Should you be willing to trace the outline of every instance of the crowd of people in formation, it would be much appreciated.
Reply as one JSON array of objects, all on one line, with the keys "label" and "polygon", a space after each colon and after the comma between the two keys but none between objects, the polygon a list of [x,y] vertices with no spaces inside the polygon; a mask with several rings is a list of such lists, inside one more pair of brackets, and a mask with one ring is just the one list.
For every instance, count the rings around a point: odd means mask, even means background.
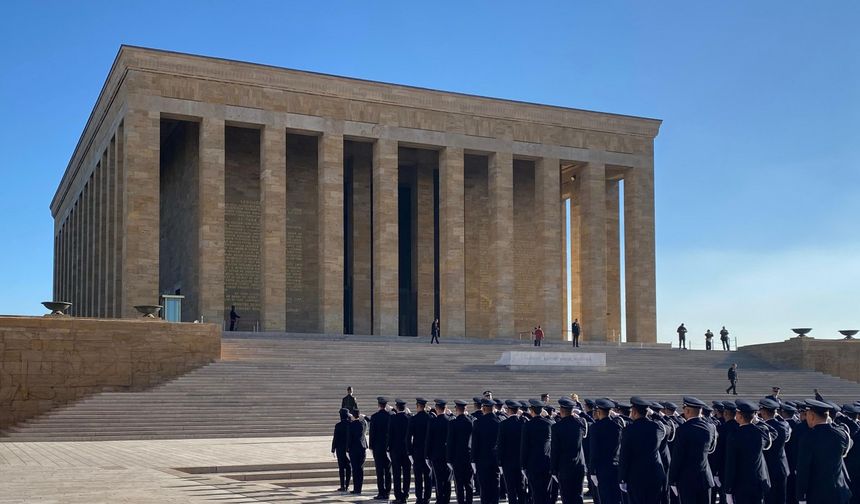
[{"label": "crowd of people in formation", "polygon": [[[676,330],[679,339],[678,348],[681,349],[687,349],[686,336],[688,330],[683,322]],[[730,351],[729,331],[723,325],[719,333],[722,349],[725,351]],[[713,343],[714,333],[708,328],[704,334],[705,342],[705,350],[713,350]]]},{"label": "crowd of people in formation", "polygon": [[694,397],[684,397],[682,406],[635,397],[624,403],[607,398],[579,400],[575,393],[550,403],[548,395],[526,401],[496,399],[490,390],[468,402],[417,397],[409,403],[397,398],[392,409],[386,397],[377,397],[377,411],[368,417],[360,412],[351,391],[343,400],[331,447],[338,461],[341,492],[362,493],[367,448],[372,452],[376,478],[376,499],[405,503],[413,491],[418,504],[438,503],[449,504],[453,492],[458,503],[497,503],[504,500],[513,504],[582,503],[589,494],[597,504],[849,504],[860,503],[860,447],[851,450],[860,435],[860,401],[840,406],[826,400],[816,391],[816,399],[783,402],[776,387],[771,395],[756,402],[745,400],[704,402]]}]

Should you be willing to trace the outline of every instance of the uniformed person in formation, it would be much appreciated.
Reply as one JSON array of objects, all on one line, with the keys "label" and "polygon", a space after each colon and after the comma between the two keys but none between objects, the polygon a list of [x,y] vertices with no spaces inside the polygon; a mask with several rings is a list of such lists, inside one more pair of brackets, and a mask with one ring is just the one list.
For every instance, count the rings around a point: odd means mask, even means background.
[{"label": "uniformed person in formation", "polygon": [[430,463],[427,457],[426,446],[427,435],[430,418],[429,414],[425,411],[427,400],[419,396],[416,400],[416,412],[410,417],[407,435],[407,440],[409,451],[409,458],[412,463],[414,473],[416,504],[429,504],[432,491],[430,472]]},{"label": "uniformed person in formation", "polygon": [[780,403],[775,399],[766,398],[759,401],[759,415],[776,433],[771,446],[764,454],[771,486],[765,497],[765,504],[786,504],[786,487],[789,467],[785,451],[785,444],[791,437],[791,429],[788,422],[777,413]]},{"label": "uniformed person in formation", "polygon": [[497,445],[501,420],[493,411],[495,404],[494,400],[485,398],[482,403],[483,414],[474,421],[472,435],[472,458],[475,464],[476,478],[481,489],[480,500],[481,504],[498,504],[500,499],[499,492],[500,485],[499,472],[499,464],[497,456]]},{"label": "uniformed person in formation", "polygon": [[353,483],[353,490],[349,493],[358,495],[362,493],[362,489],[364,477],[364,465],[366,457],[366,451],[368,447],[367,440],[367,423],[361,415],[359,410],[355,409],[350,412],[351,417],[350,426],[350,436],[348,453],[352,471]]},{"label": "uniformed person in formation", "polygon": [[520,459],[520,444],[522,428],[527,419],[517,414],[521,406],[519,402],[514,400],[507,400],[505,403],[508,417],[500,423],[496,450],[499,464],[505,483],[509,504],[526,504],[526,494]]},{"label": "uniformed person in formation", "polygon": [[745,504],[762,504],[764,497],[769,491],[771,486],[767,468],[764,458],[764,451],[770,450],[777,432],[756,416],[758,405],[747,400],[736,400],[736,417],[739,427],[729,439],[726,447],[724,473],[722,482],[728,503]]},{"label": "uniformed person in formation", "polygon": [[374,499],[379,500],[388,500],[391,490],[391,468],[389,456],[387,451],[388,445],[387,439],[389,424],[392,414],[387,407],[388,399],[381,396],[377,397],[378,411],[370,417],[370,448],[374,458],[374,462],[378,492]]},{"label": "uniformed person in formation", "polygon": [[336,457],[338,465],[339,480],[340,484],[337,492],[347,492],[351,478],[351,471],[348,453],[350,441],[350,431],[349,410],[342,408],[339,411],[340,421],[335,425],[332,442],[331,451]]},{"label": "uniformed person in formation", "polygon": [[583,441],[587,438],[588,428],[585,419],[574,413],[575,404],[571,399],[563,398],[558,400],[559,406],[559,420],[551,426],[551,472],[559,487],[561,498],[563,504],[583,504],[582,491],[585,472],[585,463],[583,451]]},{"label": "uniformed person in formation", "polygon": [[709,421],[702,417],[702,410],[705,406],[704,402],[692,396],[683,397],[685,422],[676,429],[669,474],[669,484],[673,494],[678,496],[681,504],[710,504],[710,493],[715,484],[707,456],[715,450],[717,439],[716,427]]},{"label": "uniformed person in formation", "polygon": [[597,494],[597,501],[601,504],[619,504],[621,500],[621,493],[618,480],[618,472],[621,432],[624,426],[624,420],[612,412],[617,403],[607,398],[595,400],[595,416],[596,420],[590,428],[589,441],[590,447],[589,451],[588,470],[589,478],[592,482]]},{"label": "uniformed person in formation", "polygon": [[466,414],[466,401],[455,400],[455,419],[448,424],[447,443],[447,461],[449,469],[453,471],[456,495],[458,504],[473,504],[473,474],[471,448],[472,427],[473,418]]},{"label": "uniformed person in formation", "polygon": [[406,402],[401,399],[395,399],[395,405],[396,413],[390,417],[387,440],[388,446],[387,450],[390,456],[395,504],[405,504],[408,499],[411,481],[411,464],[408,451],[408,430],[410,417],[406,411]]},{"label": "uniformed person in formation", "polygon": [[798,414],[798,409],[793,401],[786,401],[781,404],[779,412],[786,421],[789,426],[791,434],[784,444],[784,448],[788,465],[788,470],[786,482],[786,504],[797,504],[795,488],[796,474],[797,451],[798,441],[808,429],[805,420],[801,420]]},{"label": "uniformed person in formation", "polygon": [[857,420],[860,415],[860,400],[856,403],[843,405],[842,409],[846,419],[846,424],[849,428],[849,432],[853,443],[853,447],[848,453],[844,459],[844,463],[846,467],[850,481],[850,487],[852,494],[851,504],[860,504],[860,421]]},{"label": "uniformed person in formation", "polygon": [[448,504],[450,500],[452,474],[447,462],[447,443],[448,425],[454,419],[446,410],[446,401],[442,399],[435,399],[435,410],[436,416],[429,423],[426,442],[426,455],[431,462],[436,490],[436,504]]},{"label": "uniformed person in formation", "polygon": [[525,477],[532,504],[547,504],[549,500],[550,468],[551,436],[552,421],[548,417],[541,416],[541,412],[545,406],[544,402],[533,399],[528,402],[532,417],[522,428],[520,451],[521,466]]},{"label": "uniformed person in formation", "polygon": [[661,423],[648,419],[648,410],[652,403],[637,396],[630,398],[632,423],[622,431],[618,474],[620,489],[626,494],[629,504],[658,504],[666,491],[666,475],[660,453],[660,446],[667,438],[667,428]]},{"label": "uniformed person in formation", "polygon": [[853,445],[847,428],[832,422],[829,415],[831,408],[829,404],[809,398],[805,402],[808,409],[806,413],[806,422],[810,429],[804,436],[798,448],[798,455],[796,481],[796,499],[807,504],[847,504],[851,496],[843,460]]}]

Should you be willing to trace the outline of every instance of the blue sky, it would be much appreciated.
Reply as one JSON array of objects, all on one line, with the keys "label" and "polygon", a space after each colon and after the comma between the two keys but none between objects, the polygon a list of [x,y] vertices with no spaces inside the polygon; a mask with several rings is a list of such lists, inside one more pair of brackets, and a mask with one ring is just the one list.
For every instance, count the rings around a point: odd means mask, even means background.
[{"label": "blue sky", "polygon": [[137,2],[14,2],[0,7],[0,102],[5,120],[0,123],[0,208],[2,212],[0,313],[42,314],[39,302],[51,298],[52,221],[47,207],[120,44],[140,45],[432,88],[664,119],[656,145],[656,183],[659,340],[668,341],[683,320],[700,348],[703,330],[725,324],[742,343],[783,339],[797,325],[814,327],[815,337],[836,337],[835,329],[860,328],[860,225],[860,31],[860,2],[848,0],[822,3],[771,1],[686,2],[610,2],[474,2],[433,2],[421,10],[409,2]]}]

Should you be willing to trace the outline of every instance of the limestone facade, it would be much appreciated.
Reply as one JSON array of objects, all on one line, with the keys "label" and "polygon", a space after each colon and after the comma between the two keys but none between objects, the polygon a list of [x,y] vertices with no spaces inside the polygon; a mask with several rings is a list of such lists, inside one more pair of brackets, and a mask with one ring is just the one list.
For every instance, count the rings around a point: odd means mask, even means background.
[{"label": "limestone facade", "polygon": [[[549,338],[566,338],[569,320],[579,318],[585,340],[621,339],[621,308],[626,307],[627,341],[656,341],[653,142],[660,128],[657,120],[480,97],[310,73],[235,61],[122,46],[50,207],[55,221],[54,298],[73,302],[72,314],[103,317],[135,317],[134,305],[158,303],[160,294],[184,294],[184,319],[222,323],[233,304],[240,315],[240,330],[428,335],[433,318],[440,317],[443,337],[514,338],[540,324]],[[567,232],[570,236],[572,288],[567,289]],[[620,298],[622,256],[626,298]],[[568,199],[572,210],[569,222],[564,209]],[[619,246],[622,221],[625,247]]]}]

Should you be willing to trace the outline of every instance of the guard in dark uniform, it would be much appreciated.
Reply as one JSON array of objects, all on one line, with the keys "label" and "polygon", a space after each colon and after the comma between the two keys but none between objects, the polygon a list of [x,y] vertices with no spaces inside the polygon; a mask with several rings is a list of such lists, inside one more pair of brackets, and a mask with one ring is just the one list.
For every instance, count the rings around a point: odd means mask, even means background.
[{"label": "guard in dark uniform", "polygon": [[409,419],[409,426],[407,436],[407,441],[409,449],[409,455],[413,468],[415,484],[416,504],[429,504],[432,490],[430,475],[430,464],[426,452],[426,441],[430,416],[425,410],[427,400],[419,396],[416,400],[416,411]]},{"label": "guard in dark uniform", "polygon": [[406,402],[400,399],[395,399],[396,413],[390,417],[387,440],[388,444],[388,450],[391,460],[391,465],[395,504],[405,504],[408,498],[411,481],[411,463],[409,457],[409,443],[407,438],[409,427],[409,416],[405,410]]},{"label": "guard in dark uniform", "polygon": [[771,486],[763,453],[771,448],[776,432],[765,423],[756,418],[757,404],[744,400],[736,400],[737,409],[736,416],[739,426],[726,445],[723,485],[728,500],[737,504],[762,504],[764,497],[769,491]]},{"label": "guard in dark uniform", "polygon": [[551,439],[551,430],[552,422],[547,418],[541,416],[541,412],[545,406],[544,402],[533,399],[529,401],[532,418],[523,426],[520,447],[520,455],[521,465],[525,475],[529,494],[533,504],[548,504],[549,498]]},{"label": "guard in dark uniform", "polygon": [[517,414],[520,407],[519,402],[512,400],[505,401],[508,417],[499,424],[499,431],[496,450],[498,459],[498,463],[501,469],[507,491],[509,504],[526,504],[525,497],[525,487],[520,459],[520,445],[522,428],[526,420]]},{"label": "guard in dark uniform", "polygon": [[551,475],[558,483],[562,504],[583,504],[582,491],[585,472],[585,463],[583,451],[583,441],[588,435],[586,420],[573,412],[575,405],[573,401],[567,398],[558,399],[560,417],[556,423],[551,426]]},{"label": "guard in dark uniform", "polygon": [[349,493],[358,495],[362,493],[362,489],[364,476],[364,465],[368,446],[367,441],[367,433],[368,429],[367,422],[362,418],[359,409],[354,409],[350,414],[352,418],[349,424],[350,437],[348,450],[353,480],[353,490]]},{"label": "guard in dark uniform", "polygon": [[[784,402],[780,410],[791,428],[791,436],[786,442],[784,446],[789,469],[786,485],[786,500],[787,504],[798,504],[796,496],[796,472],[798,448],[800,441],[810,429],[805,420],[805,412],[800,414],[800,409],[805,409],[805,404],[799,405],[794,403]],[[801,414],[804,416],[801,420]]]},{"label": "guard in dark uniform", "polygon": [[473,425],[473,418],[466,414],[466,401],[455,400],[455,418],[448,426],[447,449],[447,460],[449,468],[453,471],[457,501],[460,504],[471,504],[473,500],[473,474],[471,448],[471,441]]},{"label": "guard in dark uniform", "polygon": [[660,453],[660,446],[665,441],[667,434],[663,424],[648,419],[648,409],[652,403],[634,395],[630,400],[632,423],[622,431],[619,461],[619,483],[621,490],[627,494],[627,499],[630,504],[658,504],[666,491],[666,477]]},{"label": "guard in dark uniform", "polygon": [[736,411],[736,404],[732,401],[722,401],[722,412],[723,420],[722,424],[718,426],[717,435],[717,445],[713,457],[712,469],[716,486],[716,490],[721,504],[726,504],[725,491],[722,482],[724,478],[723,474],[725,466],[725,452],[730,438],[739,426],[735,419]]},{"label": "guard in dark uniform", "polygon": [[483,413],[482,409],[482,405],[483,397],[476,396],[472,398],[473,402],[474,409],[471,413],[471,416],[476,419],[482,415]]},{"label": "guard in dark uniform", "polygon": [[765,504],[786,504],[786,489],[789,467],[784,447],[786,442],[791,436],[791,429],[787,421],[777,414],[780,403],[773,399],[766,398],[759,401],[759,415],[776,433],[771,446],[764,454],[771,486],[765,497]]},{"label": "guard in dark uniform", "polygon": [[807,406],[806,421],[810,429],[804,436],[798,449],[798,456],[796,480],[796,496],[799,502],[810,504],[847,504],[852,497],[843,461],[853,444],[846,427],[828,421],[830,404],[809,398],[805,402]]},{"label": "guard in dark uniform", "polygon": [[621,500],[621,494],[618,479],[618,470],[621,434],[624,424],[623,420],[618,416],[614,416],[611,412],[616,403],[608,399],[604,398],[595,401],[595,416],[596,420],[590,428],[589,439],[590,447],[589,451],[588,470],[589,478],[596,490],[597,500],[600,504],[619,504]]},{"label": "guard in dark uniform", "polygon": [[475,464],[476,478],[482,490],[479,501],[483,504],[498,504],[500,499],[499,494],[500,483],[499,472],[499,465],[497,455],[497,444],[499,437],[500,418],[493,413],[494,401],[490,399],[484,399],[482,404],[483,414],[473,423],[472,440],[472,458]]},{"label": "guard in dark uniform", "polygon": [[379,500],[388,500],[391,492],[391,466],[388,451],[388,432],[389,424],[392,414],[387,408],[388,399],[382,396],[377,397],[378,407],[378,411],[370,417],[370,425],[369,429],[370,433],[369,442],[374,459],[378,492],[374,499]]},{"label": "guard in dark uniform", "polygon": [[710,504],[710,492],[714,485],[714,480],[708,460],[708,455],[715,450],[717,438],[716,428],[712,423],[701,416],[705,403],[694,397],[688,396],[683,398],[685,422],[676,429],[669,474],[669,484],[673,494],[679,496],[681,504]]},{"label": "guard in dark uniform", "polygon": [[427,435],[426,455],[431,462],[436,490],[436,504],[448,504],[450,500],[452,475],[447,462],[447,436],[449,423],[453,420],[453,416],[446,413],[446,401],[441,399],[435,399],[435,406],[436,416],[429,423]]},{"label": "guard in dark uniform", "polygon": [[350,430],[349,411],[345,408],[339,409],[340,420],[335,426],[332,441],[331,451],[337,458],[340,487],[336,491],[343,492],[347,491],[350,483],[351,475],[351,471],[348,454],[350,438]]},{"label": "guard in dark uniform", "polygon": [[844,458],[844,462],[850,481],[850,488],[852,493],[851,504],[860,504],[860,422],[857,421],[860,416],[860,406],[856,403],[843,405],[842,410],[845,415],[846,420],[845,424],[849,429],[850,436],[853,443],[853,447]]}]

